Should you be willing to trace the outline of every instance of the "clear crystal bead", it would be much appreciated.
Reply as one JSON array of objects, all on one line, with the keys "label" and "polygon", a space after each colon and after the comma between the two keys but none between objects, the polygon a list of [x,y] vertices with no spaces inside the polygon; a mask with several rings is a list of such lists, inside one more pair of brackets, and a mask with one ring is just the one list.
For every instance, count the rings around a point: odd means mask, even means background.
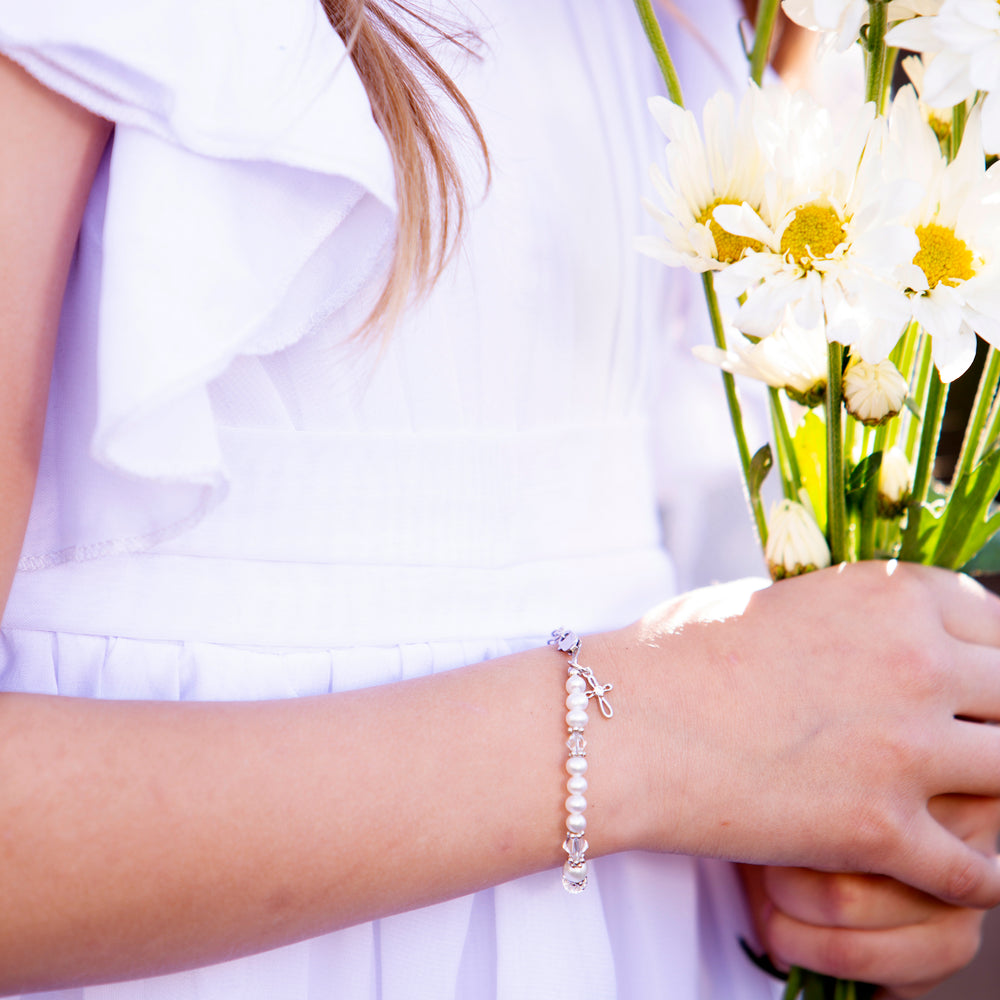
[{"label": "clear crystal bead", "polygon": [[587,840],[581,835],[568,834],[564,842],[563,848],[570,857],[570,861],[578,864],[584,860],[585,853],[589,847]]},{"label": "clear crystal bead", "polygon": [[586,740],[581,732],[574,731],[570,735],[566,742],[566,746],[573,755],[584,755],[586,750],[587,744]]}]

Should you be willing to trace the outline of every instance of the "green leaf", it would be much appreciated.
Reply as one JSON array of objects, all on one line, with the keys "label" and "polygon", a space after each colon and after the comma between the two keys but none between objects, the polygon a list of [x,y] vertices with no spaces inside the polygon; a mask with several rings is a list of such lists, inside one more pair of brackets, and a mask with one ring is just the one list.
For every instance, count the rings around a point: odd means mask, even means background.
[{"label": "green leaf", "polygon": [[868,455],[852,468],[847,484],[847,504],[849,509],[859,510],[863,508],[867,497],[870,501],[869,494],[877,490],[879,472],[882,460],[882,451]]},{"label": "green leaf", "polygon": [[852,470],[847,483],[846,505],[856,524],[855,544],[858,559],[870,559],[874,557],[875,549],[876,526],[878,521],[878,495],[879,475],[883,454],[881,450],[864,457]]},{"label": "green leaf", "polygon": [[765,480],[773,465],[773,456],[770,444],[765,444],[752,457],[749,468],[747,485],[752,497],[759,499],[760,491]]},{"label": "green leaf", "polygon": [[971,560],[961,567],[962,572],[976,576],[995,575],[1000,574],[1000,531],[992,536],[989,540]]},{"label": "green leaf", "polygon": [[1000,449],[996,448],[990,452],[966,475],[959,478],[954,484],[943,515],[932,557],[932,565],[956,569],[969,562],[1000,528],[1000,513],[990,514],[994,499],[1000,490]]},{"label": "green leaf", "polygon": [[917,517],[920,521],[915,535],[904,535],[904,542],[899,554],[899,559],[903,561],[933,565],[933,554],[942,526],[945,501],[941,499],[920,505],[910,504],[907,517]]},{"label": "green leaf", "polygon": [[835,1000],[836,980],[830,977],[812,972],[807,972],[804,981],[803,1000]]},{"label": "green leaf", "polygon": [[824,421],[816,412],[811,412],[806,415],[793,436],[793,443],[799,466],[802,482],[812,504],[820,529],[825,532],[827,519],[826,456],[826,430]]}]

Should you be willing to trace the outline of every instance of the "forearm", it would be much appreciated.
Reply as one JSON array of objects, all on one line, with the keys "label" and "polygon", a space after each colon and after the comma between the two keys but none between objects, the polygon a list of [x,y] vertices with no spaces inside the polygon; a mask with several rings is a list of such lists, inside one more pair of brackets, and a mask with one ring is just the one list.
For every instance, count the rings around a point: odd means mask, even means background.
[{"label": "forearm", "polygon": [[[553,650],[542,649],[480,666],[398,685],[321,698],[249,704],[191,704],[113,703],[12,695],[0,700],[0,814],[5,818],[0,877],[0,992],[140,976],[217,961],[458,895],[561,863],[565,812],[565,659]],[[591,724],[589,817],[594,853],[624,848],[634,836],[629,769],[614,759],[617,720]]]}]

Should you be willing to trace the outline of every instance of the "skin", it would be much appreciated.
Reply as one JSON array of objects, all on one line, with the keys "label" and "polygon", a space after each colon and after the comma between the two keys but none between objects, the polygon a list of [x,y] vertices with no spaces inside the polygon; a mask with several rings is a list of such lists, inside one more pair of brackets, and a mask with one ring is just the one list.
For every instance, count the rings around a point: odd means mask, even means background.
[{"label": "skin", "polygon": [[[829,974],[883,984],[885,998],[915,998],[941,984],[952,972],[968,963],[979,949],[984,911],[951,905],[883,876],[823,873],[807,869],[740,866],[760,943],[780,967],[799,965]],[[931,803],[931,810],[958,835],[987,855],[995,849],[1000,813],[1000,801],[993,799],[945,795]]]},{"label": "skin", "polygon": [[[169,704],[0,695],[0,994],[103,982],[203,965],[433,902],[562,863],[565,656],[543,648],[445,674],[369,690],[285,702]],[[583,660],[614,686],[615,719],[591,725],[590,856],[635,848],[708,855],[765,865],[873,872],[896,879],[947,905],[988,906],[1000,901],[1000,873],[991,852],[997,817],[964,840],[965,820],[933,814],[943,795],[1000,796],[1000,729],[967,720],[1000,721],[1000,602],[963,577],[919,567],[870,564],[834,569],[767,588],[746,582],[695,592],[665,604],[628,628],[587,638]],[[0,592],[7,593],[30,501],[62,289],[86,195],[111,127],[46,90],[0,59],[0,338],[4,393],[0,395]],[[826,883],[767,869],[761,871],[761,932],[783,958],[797,960],[792,926],[839,927],[822,909]],[[909,890],[893,889],[881,911],[905,928],[923,922]],[[831,950],[851,976],[868,967],[850,949]],[[886,879],[859,883],[859,898],[882,899]]]}]

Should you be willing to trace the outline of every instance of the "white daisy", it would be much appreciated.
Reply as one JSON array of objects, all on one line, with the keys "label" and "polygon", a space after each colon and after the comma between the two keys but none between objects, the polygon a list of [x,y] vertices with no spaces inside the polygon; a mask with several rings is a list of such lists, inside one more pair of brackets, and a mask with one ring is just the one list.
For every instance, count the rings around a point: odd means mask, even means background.
[{"label": "white daisy", "polygon": [[927,67],[923,83],[925,101],[936,106],[952,106],[975,96],[978,90],[986,93],[983,110],[982,136],[986,150],[992,153],[1000,152],[1000,4],[995,0],[945,0],[936,14],[907,21],[893,28],[886,37],[889,44],[919,52],[936,54],[933,62]]},{"label": "white daisy", "polygon": [[959,154],[950,165],[941,153],[935,134],[922,118],[913,90],[907,86],[897,95],[890,112],[890,153],[897,175],[917,181],[925,192],[908,217],[920,244],[913,261],[916,266],[909,279],[912,315],[932,337],[932,354],[942,380],[949,382],[965,371],[975,357],[977,333],[993,345],[1000,346],[1000,171],[985,169],[979,132],[980,120],[978,108],[970,115]]},{"label": "white daisy", "polygon": [[[869,0],[782,0],[782,9],[791,20],[805,28],[826,33],[832,37],[835,47],[840,51],[846,50],[858,39],[862,25],[869,22]],[[933,13],[940,7],[942,0],[893,0],[888,7],[888,24],[924,14]]]},{"label": "white daisy", "polygon": [[869,103],[845,127],[835,127],[831,115],[806,93],[790,95],[774,87],[758,107],[757,124],[762,150],[771,163],[761,212],[747,206],[718,206],[713,216],[728,231],[759,242],[760,251],[748,253],[719,276],[719,290],[747,297],[733,320],[739,330],[759,338],[776,330],[788,309],[803,329],[823,329],[828,340],[849,344],[868,362],[881,361],[894,346],[909,316],[909,306],[900,283],[900,269],[909,267],[919,246],[912,231],[898,222],[915,197],[907,185],[889,185],[882,174],[881,151],[885,129]]},{"label": "white daisy", "polygon": [[901,60],[902,67],[916,91],[919,106],[924,118],[934,132],[943,151],[948,150],[952,126],[952,106],[934,106],[925,99],[924,80],[927,66],[932,62],[934,57],[929,55],[925,56],[910,55]]},{"label": "white daisy", "polygon": [[755,342],[735,334],[739,339],[732,349],[724,351],[707,345],[694,346],[693,351],[699,359],[718,366],[731,373],[756,379],[774,388],[786,390],[795,401],[808,406],[819,405],[825,394],[828,376],[828,354],[826,338],[822,329],[803,330],[789,316],[778,331]]},{"label": "white daisy", "polygon": [[727,204],[759,206],[763,195],[763,164],[754,134],[752,109],[758,91],[751,87],[736,111],[732,97],[724,91],[717,92],[704,106],[702,136],[692,113],[659,96],[650,99],[650,109],[668,140],[665,172],[653,165],[650,175],[663,207],[644,202],[646,208],[660,224],[662,237],[639,237],[636,245],[641,251],[671,266],[683,266],[697,272],[720,269],[739,259],[748,248],[756,248],[757,243],[724,231],[712,215],[717,206]]}]

